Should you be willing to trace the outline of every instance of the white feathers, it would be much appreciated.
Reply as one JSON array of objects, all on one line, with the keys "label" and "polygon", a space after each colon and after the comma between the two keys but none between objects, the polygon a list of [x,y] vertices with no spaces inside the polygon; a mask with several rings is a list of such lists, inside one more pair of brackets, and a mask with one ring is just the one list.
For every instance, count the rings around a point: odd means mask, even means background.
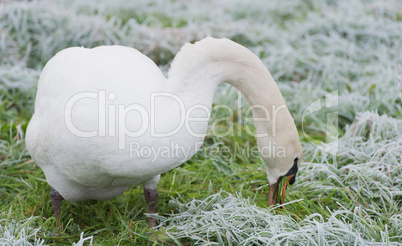
[{"label": "white feathers", "polygon": [[[227,39],[215,39],[209,37],[194,44],[186,44],[175,58],[167,81],[158,68],[151,60],[134,49],[120,46],[103,46],[92,49],[78,48],[70,48],[60,52],[48,62],[41,75],[39,82],[34,115],[27,130],[27,147],[32,157],[43,170],[50,185],[58,191],[66,200],[75,201],[89,199],[108,199],[122,193],[128,186],[148,180],[181,164],[190,158],[202,144],[207,128],[214,91],[219,83],[229,82],[245,94],[251,105],[265,107],[269,112],[269,123],[256,123],[257,132],[265,135],[257,139],[261,148],[273,142],[285,148],[287,152],[285,157],[270,156],[262,157],[267,163],[270,183],[275,183],[279,176],[284,175],[292,167],[294,157],[301,157],[301,147],[296,128],[277,86],[268,71],[254,54],[244,47]],[[272,109],[281,105],[283,110],[274,116]],[[253,114],[264,117],[262,111],[254,109]],[[192,120],[196,118],[205,120]]]}]

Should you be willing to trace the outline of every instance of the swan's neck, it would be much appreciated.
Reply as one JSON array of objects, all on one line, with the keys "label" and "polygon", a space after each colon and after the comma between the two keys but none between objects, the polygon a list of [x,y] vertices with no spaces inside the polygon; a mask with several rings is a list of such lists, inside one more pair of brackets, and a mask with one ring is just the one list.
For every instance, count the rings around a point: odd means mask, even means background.
[{"label": "swan's neck", "polygon": [[189,44],[185,45],[175,58],[169,73],[168,86],[172,92],[176,93],[179,97],[183,99],[185,105],[204,105],[211,108],[214,93],[217,86],[221,83],[226,82],[232,85],[244,95],[252,108],[256,128],[256,132],[260,137],[257,138],[259,144],[264,144],[260,141],[274,141],[277,135],[289,125],[293,125],[294,129],[294,123],[286,106],[278,87],[267,69],[256,55],[244,47],[229,40],[219,40],[210,38],[202,41],[194,45]]},{"label": "swan's neck", "polygon": [[[164,91],[174,95],[175,100],[167,98],[158,109],[158,114],[161,119],[160,130],[166,130],[175,128],[179,121],[184,109],[186,124],[176,134],[168,136],[164,139],[192,149],[187,156],[179,155],[173,159],[159,162],[162,171],[167,171],[182,163],[197,151],[205,136],[208,126],[209,113],[211,109],[213,97],[216,88],[220,83],[227,82],[239,90],[247,99],[252,109],[256,131],[256,136],[259,149],[262,158],[267,166],[269,184],[275,184],[280,176],[285,175],[296,157],[301,158],[301,147],[296,127],[277,85],[268,71],[259,58],[246,48],[236,43],[226,39],[219,39],[207,38],[193,45],[189,44],[185,45],[174,59]],[[182,105],[181,110],[176,109],[178,104]]]}]

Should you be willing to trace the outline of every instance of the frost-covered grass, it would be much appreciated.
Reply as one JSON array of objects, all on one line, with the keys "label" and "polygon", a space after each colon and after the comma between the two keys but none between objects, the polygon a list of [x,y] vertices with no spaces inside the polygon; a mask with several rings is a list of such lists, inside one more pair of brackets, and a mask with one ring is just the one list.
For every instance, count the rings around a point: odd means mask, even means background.
[{"label": "frost-covered grass", "polygon": [[[398,65],[402,71],[402,3],[398,1],[295,0],[285,1],[198,0],[186,1],[46,1],[0,1],[0,245],[127,245],[131,244],[236,245],[402,245],[402,102]],[[107,44],[119,44],[134,47],[150,57],[166,72],[173,57],[184,43],[201,39],[207,35],[229,38],[248,47],[260,57],[278,83],[299,129],[304,149],[304,158],[295,184],[288,189],[284,209],[267,207],[267,181],[262,160],[249,155],[232,155],[227,152],[216,155],[211,149],[234,149],[245,144],[255,146],[255,140],[244,132],[247,105],[243,97],[239,99],[235,89],[222,84],[215,97],[215,105],[226,104],[235,109],[234,119],[220,121],[214,130],[225,131],[233,121],[234,134],[223,137],[208,135],[204,149],[182,166],[163,175],[159,187],[159,212],[160,228],[156,233],[147,228],[142,186],[135,186],[118,198],[101,202],[64,203],[62,209],[63,229],[57,230],[49,197],[49,188],[41,171],[32,161],[25,148],[24,133],[32,113],[37,79],[45,63],[59,50],[72,46],[92,47]],[[215,110],[212,119],[227,117],[225,110]],[[310,114],[305,110],[313,103],[321,109]],[[335,96],[335,106],[330,107],[328,95]]]},{"label": "frost-covered grass", "polygon": [[[45,240],[36,236],[40,230],[39,221],[42,220],[38,217],[30,217],[24,220],[18,221],[14,221],[11,217],[11,211],[5,217],[5,219],[0,219],[0,234],[1,236],[0,241],[0,245],[5,246],[15,246],[19,245],[30,246],[41,246],[45,245]],[[93,236],[88,237],[84,238],[82,232],[77,243],[73,242],[72,245],[75,246],[81,246],[85,245],[85,242],[89,242],[92,246]]]},{"label": "frost-covered grass", "polygon": [[239,195],[235,196],[226,192],[220,192],[202,200],[193,200],[185,204],[180,204],[179,212],[160,223],[163,230],[176,244],[181,245],[183,241],[192,241],[196,244],[209,245],[308,245],[377,245],[381,242],[391,245],[398,245],[392,241],[400,240],[402,237],[390,237],[389,230],[400,229],[401,216],[393,218],[388,226],[383,229],[366,217],[368,211],[358,205],[351,210],[346,208],[339,204],[336,210],[328,210],[327,218],[320,213],[313,213],[297,221],[287,214],[279,215],[273,213],[272,209],[263,209],[254,205],[252,200],[243,198]]},{"label": "frost-covered grass", "polygon": [[0,230],[1,236],[0,241],[0,245],[6,245],[4,246],[15,245],[44,245],[44,240],[36,237],[36,235],[39,230],[39,228],[32,227],[30,224],[36,219],[31,217],[25,220],[16,222],[14,221],[9,221],[6,219],[1,219]]},{"label": "frost-covered grass", "polygon": [[323,151],[336,147],[331,143],[319,148],[307,148],[306,153],[311,162],[305,162],[294,186],[291,190],[285,211],[276,211],[270,208],[262,208],[255,206],[252,199],[244,199],[240,193],[235,196],[226,192],[214,194],[203,200],[194,200],[182,203],[178,200],[172,201],[178,211],[162,222],[161,227],[170,238],[176,242],[191,241],[205,245],[242,245],[246,244],[263,245],[285,244],[298,245],[382,245],[402,245],[402,239],[402,120],[370,112],[366,112],[358,115],[356,120],[339,140],[338,154],[334,157]]}]

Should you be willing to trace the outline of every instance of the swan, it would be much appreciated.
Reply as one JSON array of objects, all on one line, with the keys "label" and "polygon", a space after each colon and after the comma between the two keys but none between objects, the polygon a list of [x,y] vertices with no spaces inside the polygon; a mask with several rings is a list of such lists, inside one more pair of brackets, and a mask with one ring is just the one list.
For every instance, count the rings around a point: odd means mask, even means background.
[{"label": "swan", "polygon": [[[161,174],[179,166],[194,155],[200,147],[206,134],[215,89],[222,82],[230,83],[245,96],[252,109],[258,145],[262,159],[266,163],[269,186],[269,206],[276,202],[275,188],[281,177],[288,177],[290,184],[294,182],[302,155],[302,148],[294,121],[277,86],[270,73],[258,57],[245,47],[228,39],[218,39],[207,37],[193,44],[186,43],[174,58],[167,79],[153,61],[135,49],[122,46],[102,46],[89,49],[81,47],[67,48],[57,53],[45,66],[39,79],[34,111],[26,132],[26,147],[33,159],[43,171],[51,188],[50,194],[57,224],[60,217],[60,208],[62,201],[103,200],[110,199],[123,193],[131,185],[142,183],[149,213],[157,213],[157,185]],[[280,153],[267,155],[263,153],[265,147],[273,145],[282,148]],[[150,227],[156,225],[155,218],[149,218]]]}]

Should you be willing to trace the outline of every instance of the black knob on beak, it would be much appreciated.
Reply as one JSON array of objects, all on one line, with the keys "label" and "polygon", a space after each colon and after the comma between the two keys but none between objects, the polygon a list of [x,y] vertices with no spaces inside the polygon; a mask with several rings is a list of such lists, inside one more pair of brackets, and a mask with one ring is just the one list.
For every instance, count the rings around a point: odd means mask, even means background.
[{"label": "black knob on beak", "polygon": [[298,171],[298,158],[295,158],[294,163],[292,167],[285,176],[287,176],[289,180],[289,184],[293,184],[296,180],[296,176]]}]

